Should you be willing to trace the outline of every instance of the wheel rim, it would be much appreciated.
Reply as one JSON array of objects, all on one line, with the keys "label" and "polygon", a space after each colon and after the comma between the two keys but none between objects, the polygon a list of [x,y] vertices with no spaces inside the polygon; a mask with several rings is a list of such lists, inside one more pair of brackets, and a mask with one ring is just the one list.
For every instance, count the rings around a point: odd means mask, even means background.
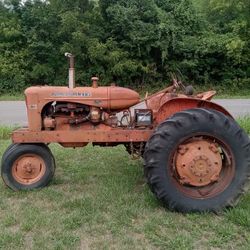
[{"label": "wheel rim", "polygon": [[174,149],[171,159],[171,167],[170,169],[173,182],[178,189],[187,196],[194,198],[201,199],[213,197],[224,191],[232,181],[235,171],[235,160],[229,146],[217,137],[204,135],[198,135],[184,140]]},{"label": "wheel rim", "polygon": [[24,185],[30,185],[37,182],[38,181],[44,176],[46,168],[44,160],[39,156],[35,154],[26,154],[21,156],[17,159],[15,161],[12,168],[12,175],[15,180],[20,183]]}]

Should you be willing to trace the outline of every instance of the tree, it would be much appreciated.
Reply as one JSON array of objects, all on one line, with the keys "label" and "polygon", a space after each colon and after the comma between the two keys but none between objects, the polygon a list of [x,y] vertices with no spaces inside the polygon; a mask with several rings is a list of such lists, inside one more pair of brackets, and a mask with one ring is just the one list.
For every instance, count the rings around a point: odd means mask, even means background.
[{"label": "tree", "polygon": [[16,10],[19,10],[20,1],[10,1],[14,3],[13,8],[9,5],[5,6],[1,1],[0,6],[0,55],[1,53],[0,62],[0,93],[7,92],[13,92],[18,91],[24,87],[25,81],[26,61],[27,50],[23,46],[25,42],[20,21],[16,12]]},{"label": "tree", "polygon": [[67,60],[62,57],[66,51],[76,54],[77,66],[76,80],[79,85],[88,82],[91,76],[98,75],[104,84],[114,81],[123,86],[133,85],[142,86],[146,84],[157,85],[162,82],[170,80],[171,73],[177,73],[183,76],[184,80],[193,82],[229,84],[237,86],[250,86],[249,38],[250,32],[249,16],[250,2],[246,0],[237,1],[233,0],[178,0],[174,1],[166,0],[101,0],[97,1],[87,0],[29,0],[25,1],[17,0],[0,1],[0,92],[19,91],[32,84],[48,84],[65,85],[67,77]]},{"label": "tree", "polygon": [[242,0],[238,1],[232,0],[227,1],[221,0],[213,1],[215,0],[205,1],[206,6],[205,10],[206,16],[210,24],[211,31],[214,33],[214,37],[221,37],[221,40],[223,40],[223,44],[218,51],[219,53],[224,54],[224,58],[223,62],[224,67],[221,71],[221,77],[224,81],[232,84],[232,82],[239,87],[243,84],[246,86],[247,83],[250,87],[250,60],[249,56],[250,52],[250,45],[249,41],[250,31],[250,18],[249,14],[250,10],[250,2],[247,0]]},{"label": "tree", "polygon": [[170,72],[177,71],[186,71],[186,69],[181,69],[180,61],[179,44],[184,42],[185,36],[195,36],[200,33],[199,19],[191,2],[187,0],[174,1],[160,1],[148,0],[138,1],[134,0],[124,1],[100,0],[101,12],[105,21],[108,25],[106,26],[107,34],[115,40],[119,44],[120,48],[129,53],[130,57],[136,61],[138,66],[135,70],[140,73],[139,77],[132,81],[140,81],[145,80],[149,82],[165,79]]}]

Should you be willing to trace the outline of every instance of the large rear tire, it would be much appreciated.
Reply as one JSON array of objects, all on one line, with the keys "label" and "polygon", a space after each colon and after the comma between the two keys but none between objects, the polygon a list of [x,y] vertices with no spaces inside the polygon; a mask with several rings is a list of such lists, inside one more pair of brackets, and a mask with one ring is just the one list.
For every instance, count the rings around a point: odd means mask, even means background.
[{"label": "large rear tire", "polygon": [[158,126],[156,130],[147,143],[144,155],[144,163],[145,175],[152,191],[156,196],[159,199],[172,210],[176,210],[182,212],[199,212],[212,211],[217,212],[224,208],[236,205],[239,197],[247,188],[247,182],[250,175],[250,141],[248,136],[232,118],[226,116],[222,113],[214,110],[202,109],[197,108],[179,112],[174,115]]},{"label": "large rear tire", "polygon": [[47,145],[43,144],[12,144],[6,150],[2,157],[2,161],[1,174],[4,182],[7,186],[16,191],[19,190],[29,190],[44,187],[50,182],[54,175],[55,169],[55,161],[53,156],[50,150]]}]

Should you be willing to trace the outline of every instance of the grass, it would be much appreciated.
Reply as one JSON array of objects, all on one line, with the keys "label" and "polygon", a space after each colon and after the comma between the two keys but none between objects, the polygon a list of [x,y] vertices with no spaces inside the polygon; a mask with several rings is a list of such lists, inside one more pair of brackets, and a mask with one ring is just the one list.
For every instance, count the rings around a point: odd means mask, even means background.
[{"label": "grass", "polygon": [[[172,212],[162,207],[149,190],[144,180],[141,160],[132,161],[123,146],[111,148],[105,148],[88,146],[83,149],[65,149],[58,145],[51,145],[50,147],[56,159],[57,167],[55,177],[49,186],[40,190],[29,192],[12,192],[0,180],[0,249],[149,249],[250,249],[250,191],[244,195],[237,207],[223,212],[219,215],[211,214],[183,214]],[[7,138],[11,128],[0,129],[5,132],[1,133],[0,156],[11,142]],[[241,118],[240,122],[248,132],[250,118]]]},{"label": "grass", "polygon": [[248,116],[244,117],[241,117],[237,119],[237,121],[239,124],[247,133],[248,134],[250,135],[250,117]]},{"label": "grass", "polygon": [[0,126],[0,139],[5,140],[10,138],[10,135],[12,131],[14,128],[6,126]]},{"label": "grass", "polygon": [[18,93],[14,94],[10,94],[12,95],[6,94],[0,95],[0,101],[24,101],[25,99],[24,94],[22,93]]},{"label": "grass", "polygon": [[[210,214],[191,214],[185,215],[178,213],[171,212],[161,206],[149,190],[143,177],[142,164],[140,160],[132,161],[122,146],[113,148],[87,147],[83,149],[65,149],[57,145],[51,146],[57,162],[57,170],[53,181],[50,186],[40,190],[31,192],[13,192],[0,183],[0,248],[5,249],[222,249],[249,249],[250,241],[250,193],[246,194],[236,208],[225,211],[220,215]],[[0,149],[1,155],[10,142],[5,140],[1,142]]]}]

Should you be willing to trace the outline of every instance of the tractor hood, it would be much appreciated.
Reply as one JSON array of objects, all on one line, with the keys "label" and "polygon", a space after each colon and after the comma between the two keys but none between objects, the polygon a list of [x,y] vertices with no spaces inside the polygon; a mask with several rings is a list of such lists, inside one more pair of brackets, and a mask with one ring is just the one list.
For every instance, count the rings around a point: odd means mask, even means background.
[{"label": "tractor hood", "polygon": [[115,110],[125,109],[131,106],[136,104],[140,102],[139,94],[131,89],[114,86],[102,87],[95,87],[97,88],[89,87],[78,87],[71,89],[67,87],[38,86],[33,86],[35,87],[30,87],[25,90],[26,100],[28,106],[34,102],[35,98],[38,102],[39,106],[42,106],[49,102],[59,101],[64,102],[72,102],[85,104],[91,106],[99,107],[104,109]]}]

